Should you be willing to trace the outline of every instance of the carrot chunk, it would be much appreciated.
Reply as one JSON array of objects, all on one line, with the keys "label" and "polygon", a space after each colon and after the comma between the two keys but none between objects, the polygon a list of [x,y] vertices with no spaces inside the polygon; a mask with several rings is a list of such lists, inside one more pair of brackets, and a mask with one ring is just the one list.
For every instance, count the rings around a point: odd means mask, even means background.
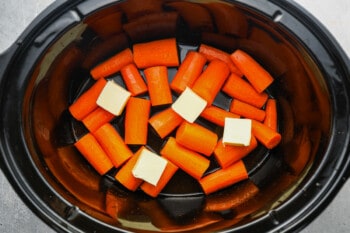
[{"label": "carrot chunk", "polygon": [[219,126],[224,127],[225,123],[225,118],[240,118],[240,116],[231,112],[225,110],[215,106],[211,105],[211,106],[206,107],[200,116],[205,119]]},{"label": "carrot chunk", "polygon": [[179,59],[176,41],[174,37],[169,39],[165,39],[148,42],[135,44],[133,46],[134,61],[138,68],[142,68],[140,69],[156,66],[160,66],[175,67],[179,66]]},{"label": "carrot chunk", "polygon": [[156,66],[145,69],[144,72],[147,81],[149,92],[149,94],[152,106],[156,106],[170,104],[172,103],[172,96],[168,81],[168,74],[167,67],[165,66]]},{"label": "carrot chunk", "polygon": [[149,183],[145,182],[140,186],[141,190],[142,190],[147,194],[152,197],[157,197],[158,195],[163,189],[176,172],[178,169],[178,167],[169,161],[168,162],[163,173],[158,182],[155,186]]},{"label": "carrot chunk", "polygon": [[149,119],[149,123],[156,132],[162,139],[166,137],[168,135],[177,127],[183,122],[183,118],[179,115],[171,108],[170,107],[154,115]]},{"label": "carrot chunk", "polygon": [[106,123],[111,121],[111,120],[116,116],[108,111],[107,111],[100,107],[97,107],[97,108],[82,120],[82,121],[85,126],[90,132],[94,132],[95,131],[99,128]]},{"label": "carrot chunk", "polygon": [[264,120],[264,124],[276,131],[277,131],[277,104],[276,99],[268,99],[266,103],[265,111],[266,115]]},{"label": "carrot chunk", "polygon": [[256,138],[257,140],[263,144],[266,148],[271,149],[275,147],[280,143],[281,139],[281,135],[276,131],[275,131],[269,127],[258,121],[254,120],[252,120],[252,133]]},{"label": "carrot chunk", "polygon": [[137,188],[142,184],[143,180],[135,177],[133,176],[132,171],[141,154],[142,150],[146,147],[142,146],[126,163],[122,166],[115,176],[115,179],[118,181],[125,187],[131,191],[136,191]]},{"label": "carrot chunk", "polygon": [[238,161],[247,155],[254,150],[257,146],[257,142],[256,138],[252,135],[250,143],[248,146],[240,146],[224,145],[221,139],[218,142],[216,146],[214,151],[214,155],[221,168],[225,168]]},{"label": "carrot chunk", "polygon": [[243,102],[237,99],[233,99],[230,105],[230,112],[239,115],[243,117],[257,120],[261,122],[265,119],[265,111],[255,107],[249,104]]},{"label": "carrot chunk", "polygon": [[148,126],[148,122],[150,111],[151,106],[150,101],[142,98],[131,97],[128,102],[126,106],[125,123],[124,121],[125,127],[125,140],[124,138],[126,144],[139,145],[145,145],[147,142]]},{"label": "carrot chunk", "polygon": [[179,145],[173,137],[169,137],[168,141],[166,143],[162,149],[160,153],[163,157],[167,159],[194,178],[198,180],[202,177],[204,173],[208,168],[211,162],[206,158],[195,152]]},{"label": "carrot chunk", "polygon": [[272,76],[256,61],[249,55],[245,52],[241,50],[237,50],[231,54],[231,58],[237,67],[241,70],[244,75],[249,81],[258,93],[260,93],[264,91],[273,81],[274,80]]},{"label": "carrot chunk", "polygon": [[185,121],[179,127],[176,132],[176,142],[185,147],[192,150],[210,157],[216,146],[218,138],[217,134],[202,126],[198,124],[194,123],[189,123]]},{"label": "carrot chunk", "polygon": [[205,56],[209,61],[214,61],[212,60],[218,59],[226,63],[228,66],[231,72],[241,77],[243,76],[242,72],[238,69],[236,65],[235,65],[230,57],[230,54],[225,52],[224,51],[205,44],[201,44],[199,48],[199,52]]},{"label": "carrot chunk", "polygon": [[69,106],[69,110],[71,114],[74,118],[78,120],[82,120],[84,118],[90,113],[97,108],[97,104],[96,102],[101,92],[105,86],[107,82],[105,79],[100,79],[86,91],[80,96],[78,98],[73,104]]},{"label": "carrot chunk", "polygon": [[103,124],[100,128],[96,130],[93,134],[108,156],[115,167],[120,167],[126,161],[133,156],[132,152],[127,146],[122,138],[116,130],[110,123],[105,123],[107,124]]},{"label": "carrot chunk", "polygon": [[95,79],[97,80],[98,79],[107,77],[113,74],[118,72],[125,66],[133,62],[133,56],[132,51],[128,48],[127,48],[106,60],[93,68],[90,72],[91,76]]},{"label": "carrot chunk", "polygon": [[199,182],[205,194],[210,194],[239,182],[248,178],[248,173],[242,160],[239,160],[239,161],[233,164],[226,168],[218,170],[206,176],[199,180]]},{"label": "carrot chunk", "polygon": [[231,74],[224,85],[222,89],[222,91],[233,98],[237,99],[241,101],[245,102],[258,108],[262,108],[263,106],[266,102],[268,98],[268,96],[266,92],[259,93],[255,90],[251,84],[240,77],[234,74]]},{"label": "carrot chunk", "polygon": [[134,63],[132,63],[125,66],[121,69],[121,74],[125,84],[128,90],[131,92],[132,96],[135,96],[146,93],[148,90],[147,86],[136,66]]},{"label": "carrot chunk", "polygon": [[189,51],[180,66],[171,83],[170,84],[171,89],[178,93],[182,93],[185,89],[187,87],[192,87],[196,79],[199,77],[203,70],[203,68],[206,63],[207,59],[200,53],[193,51]]},{"label": "carrot chunk", "polygon": [[222,86],[226,80],[230,72],[228,67],[225,62],[218,60],[212,60],[207,67],[198,78],[194,84],[192,88],[192,90],[200,96],[207,101],[207,105],[211,105]]},{"label": "carrot chunk", "polygon": [[91,133],[88,133],[81,138],[74,144],[75,146],[89,163],[100,175],[104,175],[106,173],[112,168],[113,168],[113,165],[109,158],[95,138]]}]

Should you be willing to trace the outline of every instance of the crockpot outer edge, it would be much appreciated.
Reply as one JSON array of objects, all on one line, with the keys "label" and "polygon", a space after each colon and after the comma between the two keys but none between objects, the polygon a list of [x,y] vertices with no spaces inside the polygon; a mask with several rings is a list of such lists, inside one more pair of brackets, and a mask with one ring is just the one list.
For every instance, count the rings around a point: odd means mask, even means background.
[{"label": "crockpot outer edge", "polygon": [[[333,119],[332,133],[337,136],[332,138],[330,144],[342,144],[344,148],[339,148],[336,161],[329,161],[330,154],[326,157],[328,161],[322,161],[322,164],[297,193],[291,199],[279,207],[271,211],[263,217],[237,230],[237,232],[254,232],[257,226],[261,231],[282,232],[292,232],[301,230],[312,221],[326,208],[336,195],[348,178],[350,170],[349,145],[349,136],[348,132],[349,124],[349,111],[350,85],[349,81],[350,73],[350,64],[349,59],[336,40],[326,28],[311,14],[295,2],[290,0],[268,0],[264,1],[250,0],[236,0],[237,4],[256,10],[270,18],[283,28],[295,35],[312,55],[314,60],[320,65],[324,62],[324,56],[331,58],[333,63],[337,65],[336,70],[329,67],[320,67],[322,71],[328,76],[330,82],[337,87],[331,90],[340,100],[335,101],[335,96],[331,96],[332,104],[335,104],[336,112],[341,112],[338,119]],[[333,76],[337,71],[340,78]],[[342,142],[336,142],[338,138]],[[318,50],[321,46],[323,50]],[[345,86],[337,85],[341,84]]]},{"label": "crockpot outer edge", "polygon": [[[71,8],[72,6],[77,4],[77,1],[57,1],[41,14],[27,29],[21,36],[17,43],[12,46],[0,59],[0,64],[7,68],[11,66],[11,63],[19,50],[23,50],[29,44],[28,37],[33,36],[49,23],[47,22],[42,22],[48,19],[54,20],[57,17],[63,12]],[[317,200],[321,200],[319,205],[313,207],[311,212],[307,216],[303,216],[302,224],[300,224],[299,219],[289,223],[289,226],[281,226],[281,232],[284,229],[295,230],[301,228],[303,224],[305,224],[316,216],[326,206],[335,195],[349,175],[349,158],[337,167],[338,171],[333,174],[330,178],[333,182],[328,189],[328,194]],[[269,1],[275,5],[290,4],[288,5],[295,8],[294,13],[298,15],[298,18],[302,18],[305,22],[309,22],[309,26],[313,27],[316,30],[323,35],[324,41],[334,49],[333,57],[338,57],[340,63],[341,63],[345,73],[349,76],[349,64],[348,59],[345,54],[327,30],[322,26],[308,13],[300,9],[294,2],[290,1],[281,3],[278,1]],[[41,202],[38,207],[32,203],[34,197],[29,194],[24,194],[25,190],[22,189],[13,170],[10,170],[8,162],[4,156],[5,151],[2,144],[1,146],[2,160],[1,167],[13,186],[16,188],[16,191],[22,194],[21,196],[30,207],[34,207],[35,213],[54,228],[59,231],[72,231],[55,221],[57,216],[52,216],[53,213],[42,213],[36,208],[41,208]],[[4,93],[3,79],[6,74],[7,69],[3,69],[0,78],[0,93]],[[246,5],[255,1],[244,1]],[[345,150],[343,155],[348,154],[348,150]],[[2,94],[1,100],[6,97]],[[1,137],[7,136],[2,133]],[[283,17],[282,19],[280,23],[283,23]],[[270,14],[272,12],[266,12]]]}]

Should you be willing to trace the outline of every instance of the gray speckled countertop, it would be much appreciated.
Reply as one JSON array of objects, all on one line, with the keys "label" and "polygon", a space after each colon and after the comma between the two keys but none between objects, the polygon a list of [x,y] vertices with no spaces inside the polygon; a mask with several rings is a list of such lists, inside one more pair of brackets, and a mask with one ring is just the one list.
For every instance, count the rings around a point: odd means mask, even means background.
[{"label": "gray speckled countertop", "polygon": [[[15,232],[28,233],[34,232],[39,233],[49,233],[54,231],[35,215],[31,211],[21,200],[10,185],[1,170],[0,172],[0,232],[5,233],[11,233]],[[0,0],[0,52],[4,51],[19,35],[37,14],[54,1],[52,0],[14,0],[12,1]],[[323,0],[314,1],[310,0],[294,0],[303,6],[324,24],[331,32],[343,47],[346,53],[350,55],[350,29],[348,23],[350,20],[350,0],[339,0],[335,1]],[[348,180],[339,193],[329,206],[306,228],[301,232],[306,233],[313,233],[334,232],[341,233],[350,232],[350,204],[349,200],[350,192],[350,183]]]}]

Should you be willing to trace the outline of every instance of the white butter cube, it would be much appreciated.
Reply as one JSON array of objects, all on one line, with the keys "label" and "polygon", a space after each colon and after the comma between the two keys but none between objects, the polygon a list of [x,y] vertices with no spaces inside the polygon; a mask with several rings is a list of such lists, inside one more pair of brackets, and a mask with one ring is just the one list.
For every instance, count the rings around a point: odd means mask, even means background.
[{"label": "white butter cube", "polygon": [[186,87],[186,88],[173,104],[171,106],[174,111],[187,121],[191,123],[193,123],[199,116],[207,105],[207,101],[202,98],[190,89],[190,88]]},{"label": "white butter cube", "polygon": [[223,139],[222,141],[224,145],[246,146],[249,146],[251,138],[252,124],[252,123],[251,119],[228,118],[227,118],[225,118],[225,122],[223,135]]},{"label": "white butter cube", "polygon": [[167,160],[150,151],[149,150],[144,148],[141,152],[140,156],[137,161],[132,171],[133,176],[137,178],[141,179],[155,186],[156,186],[161,176],[164,171],[167,164]]},{"label": "white butter cube", "polygon": [[97,100],[97,105],[109,112],[117,116],[121,115],[125,107],[127,102],[131,95],[131,93],[113,81],[108,81],[107,83],[101,92]]}]

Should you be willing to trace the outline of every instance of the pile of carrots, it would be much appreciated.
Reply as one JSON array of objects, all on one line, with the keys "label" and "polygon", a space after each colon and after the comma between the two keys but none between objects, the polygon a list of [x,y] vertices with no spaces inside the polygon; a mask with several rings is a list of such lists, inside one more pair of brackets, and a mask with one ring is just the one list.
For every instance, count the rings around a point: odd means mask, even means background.
[{"label": "pile of carrots", "polygon": [[[279,144],[281,137],[277,129],[277,105],[276,100],[270,97],[265,91],[273,81],[271,75],[257,62],[249,55],[241,50],[236,50],[231,54],[202,43],[197,51],[189,50],[181,64],[176,39],[171,38],[143,43],[134,44],[132,49],[128,48],[102,62],[91,70],[91,77],[97,81],[68,107],[73,118],[83,122],[89,132],[75,143],[75,146],[91,165],[100,175],[104,175],[113,168],[117,168],[115,179],[129,190],[134,191],[140,189],[150,196],[155,197],[159,194],[178,169],[182,169],[199,182],[205,194],[210,194],[248,178],[248,173],[242,159],[256,148],[259,142],[270,150]],[[252,120],[252,133],[250,144],[246,146],[223,145],[220,135],[195,122],[191,123],[185,120],[170,107],[174,103],[173,96],[180,95],[188,87],[208,103],[199,116],[221,127],[225,127],[225,118],[246,118]],[[159,154],[168,161],[157,185],[153,185],[133,176],[132,171],[142,150],[147,148],[147,139],[149,125],[153,128],[160,138],[166,140]],[[119,72],[130,95],[125,105],[125,130],[123,138],[110,122],[117,116],[97,105],[96,101],[110,77]],[[212,104],[219,91],[233,98],[229,112]],[[209,156],[214,156],[221,168],[207,175],[204,175],[210,164]],[[168,81],[168,67],[177,67],[177,72],[172,80]],[[161,110],[151,115],[151,108],[158,106],[162,106]],[[141,147],[135,154],[129,148],[136,145]]]}]

